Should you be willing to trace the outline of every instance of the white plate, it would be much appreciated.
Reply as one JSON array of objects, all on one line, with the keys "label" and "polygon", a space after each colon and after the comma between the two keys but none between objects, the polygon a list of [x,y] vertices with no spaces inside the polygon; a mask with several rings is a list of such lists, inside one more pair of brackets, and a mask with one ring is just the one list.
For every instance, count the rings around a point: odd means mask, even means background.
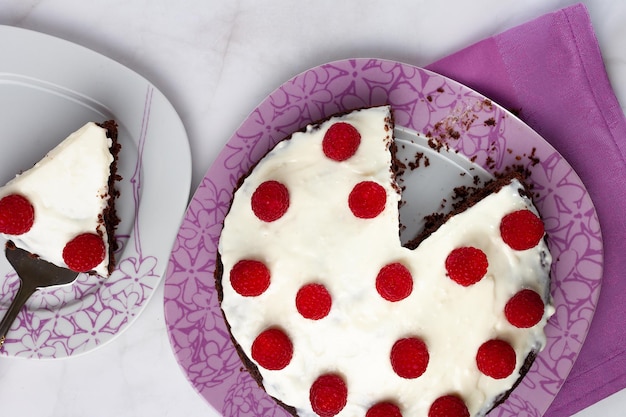
[{"label": "white plate", "polygon": [[[78,45],[43,34],[13,27],[0,26],[0,123],[2,135],[0,158],[0,184],[4,184],[17,173],[31,166],[70,133],[89,121],[116,120],[119,126],[119,138],[122,147],[118,169],[123,178],[119,185],[121,193],[118,209],[122,221],[116,235],[122,245],[117,254],[118,266],[108,280],[81,274],[74,284],[51,290],[42,290],[33,295],[12,326],[0,354],[11,356],[57,358],[86,352],[110,340],[130,325],[143,309],[165,272],[169,255],[189,198],[191,175],[190,150],[184,126],[171,104],[154,86],[137,74],[116,62]],[[19,285],[18,279],[4,256],[0,256],[0,317],[4,314]]]}]

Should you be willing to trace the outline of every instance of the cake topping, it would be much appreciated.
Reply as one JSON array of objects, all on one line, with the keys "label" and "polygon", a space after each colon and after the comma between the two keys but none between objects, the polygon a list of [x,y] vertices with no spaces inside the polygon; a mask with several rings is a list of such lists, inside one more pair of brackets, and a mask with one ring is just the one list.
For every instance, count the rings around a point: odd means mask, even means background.
[{"label": "cake topping", "polygon": [[484,252],[479,249],[472,247],[461,247],[453,250],[446,259],[445,264],[447,275],[454,281],[461,285],[466,287],[474,284],[481,280],[486,274],[488,267],[488,261]]},{"label": "cake topping", "polygon": [[296,296],[296,307],[299,313],[305,318],[313,320],[318,320],[327,316],[330,311],[332,303],[332,299],[327,289],[322,284],[314,283],[309,283],[300,288]]},{"label": "cake topping", "polygon": [[399,376],[406,379],[412,379],[417,378],[425,372],[429,361],[429,353],[426,344],[420,339],[416,337],[406,337],[395,342],[391,350],[390,358],[392,367],[395,373]]},{"label": "cake topping", "polygon": [[372,181],[364,181],[357,184],[350,193],[348,201],[350,209],[356,217],[366,219],[371,219],[376,217],[384,210],[386,202],[386,190],[379,184]]},{"label": "cake topping", "polygon": [[462,399],[455,395],[446,395],[436,399],[431,406],[429,410],[428,417],[469,417],[470,415],[466,406]]},{"label": "cake topping", "polygon": [[330,126],[323,139],[322,144],[324,154],[329,158],[336,161],[343,161],[348,159],[355,154],[359,146],[361,140],[361,136],[356,128],[350,124],[345,122],[339,122]]},{"label": "cake topping", "polygon": [[505,307],[505,314],[508,321],[514,326],[520,328],[529,328],[534,326],[540,321],[544,314],[545,307],[540,295],[535,291],[528,289],[523,289],[513,296],[507,303]]},{"label": "cake topping", "polygon": [[390,402],[382,402],[376,404],[369,409],[364,417],[402,417],[401,411],[398,406]]},{"label": "cake topping", "polygon": [[63,252],[63,258],[69,269],[79,272],[87,272],[93,269],[104,260],[106,253],[105,245],[102,237],[94,233],[84,233],[77,236],[65,245]]},{"label": "cake topping", "polygon": [[258,362],[260,366],[270,370],[278,370],[282,369],[288,365],[293,355],[293,346],[291,341],[285,332],[277,328],[270,328],[259,334],[254,341],[251,348],[251,354],[253,359]]},{"label": "cake topping", "polygon": [[345,406],[347,402],[348,390],[346,384],[341,376],[334,374],[325,374],[318,377],[312,385],[310,389],[310,401],[313,411],[321,417],[332,417],[339,413]]},{"label": "cake topping", "polygon": [[14,235],[19,235],[25,233],[31,229],[34,221],[34,208],[27,198],[18,194],[11,194],[0,199],[0,233],[4,233]]},{"label": "cake topping", "polygon": [[260,184],[253,194],[251,201],[252,210],[259,219],[266,222],[272,222],[282,217],[289,207],[289,193],[286,187],[278,181],[271,180]]},{"label": "cake topping", "polygon": [[376,280],[376,288],[379,294],[385,299],[392,302],[399,301],[407,297],[411,294],[413,287],[413,279],[411,273],[405,266],[400,263],[392,263],[382,268],[378,274]]},{"label": "cake topping", "polygon": [[478,350],[476,357],[476,361],[478,368],[482,373],[495,379],[502,379],[507,377],[512,374],[516,365],[516,355],[514,349],[508,342],[497,339],[492,339],[482,344]]},{"label": "cake topping", "polygon": [[264,263],[254,260],[241,260],[234,265],[230,273],[230,281],[233,288],[240,295],[248,297],[261,295],[269,287],[270,281],[270,272]]},{"label": "cake topping", "polygon": [[500,231],[502,238],[512,249],[519,250],[526,250],[536,246],[544,235],[544,226],[542,221],[535,214],[528,210],[519,210],[506,215],[502,220],[500,226]]}]

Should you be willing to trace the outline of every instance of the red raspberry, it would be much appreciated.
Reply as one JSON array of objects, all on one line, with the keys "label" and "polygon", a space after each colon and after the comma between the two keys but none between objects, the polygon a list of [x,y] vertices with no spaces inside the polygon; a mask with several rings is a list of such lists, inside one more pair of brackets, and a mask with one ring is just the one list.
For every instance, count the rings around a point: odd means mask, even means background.
[{"label": "red raspberry", "polygon": [[268,370],[279,370],[285,368],[291,361],[293,354],[293,346],[289,337],[281,330],[277,328],[271,328],[264,331],[257,336],[254,341],[251,348],[251,356],[259,365]]},{"label": "red raspberry", "polygon": [[469,417],[470,415],[466,405],[462,399],[455,395],[447,395],[440,397],[434,401],[429,410],[428,417]]},{"label": "red raspberry", "polygon": [[398,406],[392,403],[388,402],[382,402],[376,404],[369,409],[366,413],[365,417],[402,417],[401,411]]},{"label": "red raspberry", "polygon": [[270,181],[262,182],[254,192],[251,198],[251,207],[256,216],[261,220],[267,222],[272,222],[282,217],[286,212],[289,206],[289,193],[286,187],[278,181]]},{"label": "red raspberry", "polygon": [[233,267],[230,273],[230,281],[233,288],[240,295],[248,297],[261,295],[270,285],[270,272],[266,265],[259,261],[253,260],[239,260]]},{"label": "red raspberry", "polygon": [[513,348],[508,342],[497,339],[492,339],[482,344],[478,350],[476,357],[477,366],[482,373],[495,379],[502,379],[511,375],[515,368],[516,364],[516,354]]},{"label": "red raspberry", "polygon": [[487,271],[488,265],[488,261],[484,252],[479,249],[472,247],[462,247],[453,250],[446,259],[445,265],[448,276],[454,281],[463,286],[467,287],[476,283],[484,277]]},{"label": "red raspberry", "polygon": [[350,209],[355,216],[359,218],[369,219],[374,218],[380,214],[384,210],[386,202],[386,190],[379,184],[372,181],[365,181],[357,184],[350,193],[348,201]]},{"label": "red raspberry", "polygon": [[507,303],[505,307],[505,315],[508,321],[514,326],[520,328],[530,328],[537,324],[543,317],[545,307],[541,296],[535,291],[528,289],[523,289],[513,296]]},{"label": "red raspberry", "polygon": [[529,210],[520,210],[507,214],[502,220],[500,226],[500,233],[505,243],[515,250],[526,250],[536,246],[542,238],[545,232],[543,223],[534,213]]},{"label": "red raspberry", "polygon": [[342,161],[346,160],[355,154],[360,144],[361,136],[355,127],[348,123],[343,122],[339,122],[330,126],[324,136],[322,143],[323,153],[329,158],[336,161]]},{"label": "red raspberry", "polygon": [[0,199],[0,233],[3,233],[11,235],[19,235],[28,232],[31,228],[34,222],[34,208],[27,198],[17,194],[11,194]]},{"label": "red raspberry", "polygon": [[321,417],[332,417],[339,413],[346,405],[348,392],[347,387],[344,381],[339,375],[333,374],[325,374],[318,377],[312,385],[310,389],[310,400],[313,411]]},{"label": "red raspberry", "polygon": [[62,253],[63,259],[69,269],[79,272],[86,272],[92,270],[104,260],[106,254],[104,241],[100,235],[93,233],[85,233],[77,236],[65,245]]},{"label": "red raspberry", "polygon": [[407,297],[411,294],[413,286],[413,279],[411,273],[405,266],[400,263],[392,263],[382,268],[378,274],[376,280],[376,288],[379,294],[385,299],[392,302],[399,301]]},{"label": "red raspberry", "polygon": [[323,285],[315,283],[310,283],[301,287],[296,296],[296,307],[299,313],[305,318],[313,320],[318,320],[327,316],[331,309],[332,301],[330,294]]},{"label": "red raspberry", "polygon": [[426,345],[421,339],[414,337],[410,337],[397,340],[391,350],[390,358],[392,367],[396,374],[405,379],[413,379],[419,377],[426,371],[429,360],[429,353]]}]

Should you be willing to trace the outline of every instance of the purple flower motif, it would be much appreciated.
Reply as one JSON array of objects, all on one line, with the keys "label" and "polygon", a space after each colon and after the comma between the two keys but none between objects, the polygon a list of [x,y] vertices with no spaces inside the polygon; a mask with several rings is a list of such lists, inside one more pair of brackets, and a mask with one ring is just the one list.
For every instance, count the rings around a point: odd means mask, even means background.
[{"label": "purple flower motif", "polygon": [[110,322],[110,327],[113,329],[119,329],[125,322],[131,322],[135,317],[142,300],[140,298],[139,294],[135,292],[131,292],[127,297],[123,292],[119,294],[118,298],[112,300],[109,304],[110,307],[117,312],[112,318]]},{"label": "purple flower motif", "polygon": [[102,292],[102,299],[108,299],[117,295],[123,292],[127,294],[134,292],[138,293],[140,299],[144,300],[153,288],[159,277],[154,271],[158,262],[155,257],[147,257],[143,259],[131,258],[124,259],[113,273],[110,280],[104,283],[105,288]]},{"label": "purple flower motif", "polygon": [[80,311],[74,316],[77,332],[68,338],[67,345],[71,350],[75,350],[79,348],[84,349],[91,349],[98,345],[104,340],[108,339],[109,335],[114,333],[106,329],[113,315],[112,309],[102,309],[93,320],[87,311]]},{"label": "purple flower motif", "polygon": [[535,408],[533,402],[525,400],[514,394],[508,398],[506,402],[497,407],[490,415],[494,415],[496,417],[541,417],[542,413]]},{"label": "purple flower motif", "polygon": [[55,354],[55,347],[49,345],[51,334],[49,331],[42,331],[38,333],[31,332],[27,333],[21,338],[21,342],[24,348],[22,352],[26,357],[35,358],[49,357]]}]

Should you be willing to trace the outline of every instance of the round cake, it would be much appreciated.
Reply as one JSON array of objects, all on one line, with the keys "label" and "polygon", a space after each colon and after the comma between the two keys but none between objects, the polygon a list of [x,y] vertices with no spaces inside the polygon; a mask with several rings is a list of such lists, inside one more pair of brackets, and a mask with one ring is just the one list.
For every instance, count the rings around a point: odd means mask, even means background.
[{"label": "round cake", "polygon": [[300,417],[361,416],[478,416],[486,414],[506,396],[525,373],[535,354],[545,346],[544,326],[553,312],[549,292],[550,253],[546,244],[543,223],[521,179],[513,176],[494,181],[465,205],[422,236],[403,247],[400,241],[399,204],[402,196],[395,180],[393,146],[393,115],[389,105],[352,111],[309,126],[276,145],[242,180],[235,193],[219,240],[216,279],[221,308],[240,356],[259,384],[289,412]]}]

